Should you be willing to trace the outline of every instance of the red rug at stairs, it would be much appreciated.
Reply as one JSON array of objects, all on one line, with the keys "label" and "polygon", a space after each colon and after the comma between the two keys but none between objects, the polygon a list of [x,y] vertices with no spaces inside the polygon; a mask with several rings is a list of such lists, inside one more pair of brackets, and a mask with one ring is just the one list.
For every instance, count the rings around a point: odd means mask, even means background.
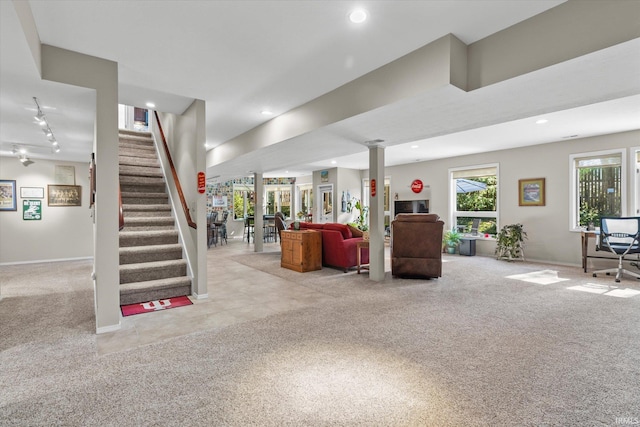
[{"label": "red rug at stairs", "polygon": [[157,311],[169,309],[193,304],[192,302],[186,295],[172,298],[133,304],[121,306],[122,315],[126,317],[132,315]]}]

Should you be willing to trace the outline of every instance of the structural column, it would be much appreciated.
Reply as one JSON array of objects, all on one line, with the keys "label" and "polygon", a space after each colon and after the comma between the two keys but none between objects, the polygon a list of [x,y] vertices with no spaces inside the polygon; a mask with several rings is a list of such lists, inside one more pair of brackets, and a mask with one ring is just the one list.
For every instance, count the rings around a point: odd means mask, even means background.
[{"label": "structural column", "polygon": [[370,264],[369,275],[371,280],[378,281],[382,281],[385,275],[384,266],[385,265],[384,258],[384,148],[379,146],[370,147],[369,152],[370,206],[370,216],[369,220],[370,234],[370,246],[369,250]]},{"label": "structural column", "polygon": [[263,252],[263,221],[264,209],[263,202],[264,204],[263,195],[264,190],[263,179],[263,175],[260,173],[254,173],[254,195],[255,199],[254,214],[254,252]]},{"label": "structural column", "polygon": [[97,167],[94,236],[94,271],[93,275],[95,291],[96,329],[98,333],[113,331],[120,328],[119,276],[118,187],[119,180],[118,155],[118,63],[46,45],[42,45],[42,79],[89,88],[96,90],[96,105],[94,149]]}]

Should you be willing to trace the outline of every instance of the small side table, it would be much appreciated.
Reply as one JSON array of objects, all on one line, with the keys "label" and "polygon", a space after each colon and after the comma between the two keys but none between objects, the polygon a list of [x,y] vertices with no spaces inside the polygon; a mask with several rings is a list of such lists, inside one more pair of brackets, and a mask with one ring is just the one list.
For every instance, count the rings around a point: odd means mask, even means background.
[{"label": "small side table", "polygon": [[361,253],[363,248],[369,248],[369,240],[363,240],[361,241],[356,243],[357,259],[356,258],[357,264],[357,274],[360,274],[361,270],[369,270],[369,264],[361,264]]}]

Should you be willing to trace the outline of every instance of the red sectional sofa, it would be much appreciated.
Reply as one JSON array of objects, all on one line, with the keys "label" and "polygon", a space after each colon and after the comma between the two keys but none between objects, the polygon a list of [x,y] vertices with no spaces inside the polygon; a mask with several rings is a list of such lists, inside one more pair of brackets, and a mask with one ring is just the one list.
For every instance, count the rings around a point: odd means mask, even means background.
[{"label": "red sectional sofa", "polygon": [[[351,230],[346,224],[331,223],[319,224],[315,223],[299,222],[300,229],[314,229],[322,232],[322,264],[326,266],[343,269],[346,273],[349,268],[357,266],[357,261],[356,244],[364,239],[361,237],[353,237]],[[362,248],[361,264],[369,264],[369,248]],[[293,222],[289,228],[293,230]]]}]

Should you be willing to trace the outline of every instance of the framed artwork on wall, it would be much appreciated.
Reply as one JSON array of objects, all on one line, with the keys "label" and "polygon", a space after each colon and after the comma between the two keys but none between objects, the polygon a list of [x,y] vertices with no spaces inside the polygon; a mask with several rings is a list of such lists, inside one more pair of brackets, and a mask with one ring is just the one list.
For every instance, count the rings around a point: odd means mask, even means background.
[{"label": "framed artwork on wall", "polygon": [[42,187],[20,187],[20,197],[22,198],[37,199],[43,199],[44,197],[44,188]]},{"label": "framed artwork on wall", "polygon": [[0,180],[0,211],[17,211],[16,198],[16,180]]},{"label": "framed artwork on wall", "polygon": [[69,185],[48,185],[48,206],[81,206],[81,186]]},{"label": "framed artwork on wall", "polygon": [[533,179],[519,179],[519,206],[545,206],[545,178],[537,178]]}]

